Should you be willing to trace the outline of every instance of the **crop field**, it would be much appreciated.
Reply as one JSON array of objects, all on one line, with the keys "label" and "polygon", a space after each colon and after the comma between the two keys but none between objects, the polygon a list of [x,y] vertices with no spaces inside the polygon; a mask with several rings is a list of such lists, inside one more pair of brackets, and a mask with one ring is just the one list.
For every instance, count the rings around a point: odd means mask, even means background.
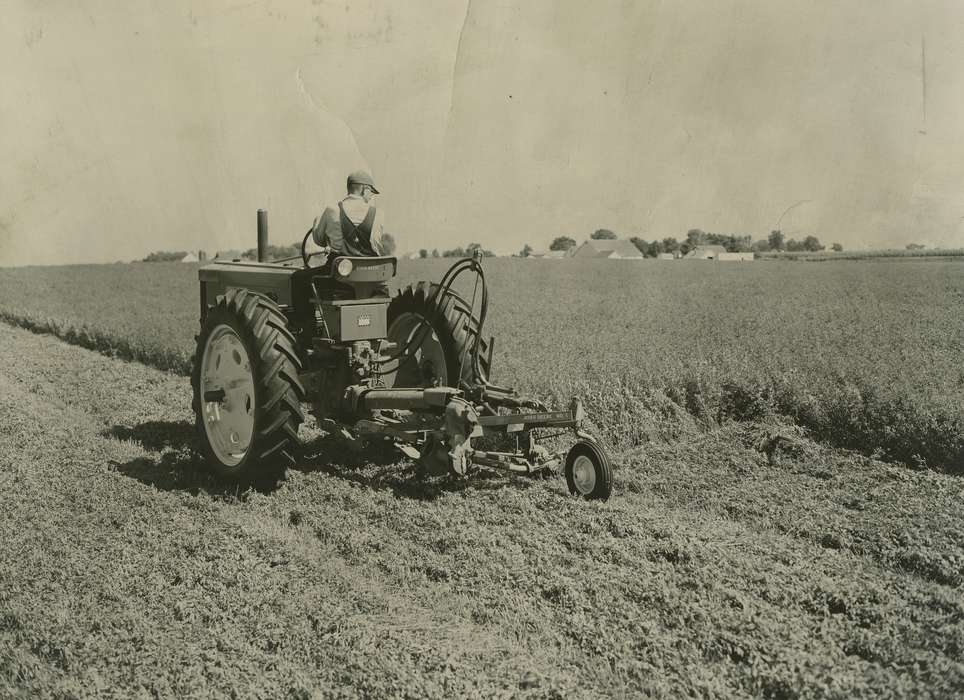
[{"label": "crop field", "polygon": [[885,249],[842,252],[832,251],[817,251],[813,252],[799,251],[795,252],[783,251],[768,251],[755,253],[758,259],[818,262],[834,262],[850,260],[873,261],[896,261],[930,259],[960,260],[964,255],[964,249],[955,249],[936,248],[932,249]]},{"label": "crop field", "polygon": [[[964,263],[952,261],[721,264],[710,262],[498,260],[485,261],[492,299],[485,334],[496,337],[494,379],[557,404],[579,395],[617,465],[614,497],[603,504],[570,499],[562,479],[531,481],[492,477],[416,479],[394,453],[346,454],[309,421],[299,462],[274,489],[239,492],[212,482],[194,462],[188,371],[198,324],[196,265],[144,264],[0,270],[0,493],[0,696],[517,697],[954,697],[964,686],[964,313]],[[442,276],[447,261],[402,261],[395,285]]]},{"label": "crop field", "polygon": [[[951,471],[964,471],[964,262],[905,261],[890,263],[839,262],[832,265],[802,265],[783,262],[725,265],[704,261],[545,261],[502,259],[486,263],[492,301],[485,333],[496,337],[495,374],[498,381],[564,403],[574,394],[583,396],[603,435],[616,447],[631,447],[736,420],[782,415],[823,441],[893,461]],[[189,373],[198,323],[196,265],[146,264],[0,269],[0,319],[37,330],[49,331],[68,341],[185,375]],[[420,279],[439,279],[448,265],[445,260],[403,261],[393,287]]]}]

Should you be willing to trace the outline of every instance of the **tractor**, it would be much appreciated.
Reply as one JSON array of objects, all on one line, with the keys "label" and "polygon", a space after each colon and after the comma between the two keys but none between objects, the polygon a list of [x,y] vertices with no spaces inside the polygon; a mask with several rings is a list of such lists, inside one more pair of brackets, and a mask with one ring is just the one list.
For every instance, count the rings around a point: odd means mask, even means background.
[{"label": "tractor", "polygon": [[[200,325],[192,374],[193,406],[201,451],[209,468],[220,478],[250,484],[278,474],[294,462],[307,405],[320,428],[353,446],[377,440],[390,444],[411,459],[418,473],[464,475],[478,468],[529,476],[563,472],[570,493],[585,499],[608,499],[612,489],[612,465],[602,445],[582,429],[584,409],[576,398],[562,411],[490,382],[495,339],[483,340],[483,329],[489,302],[481,255],[457,260],[438,283],[422,281],[405,286],[392,297],[386,285],[397,273],[396,257],[348,257],[328,248],[308,251],[309,232],[302,241],[300,257],[266,262],[267,214],[258,210],[258,261],[215,261],[200,268]],[[461,274],[475,274],[475,293],[470,301],[452,287]],[[576,440],[569,450],[550,450],[545,442],[570,432]]]}]

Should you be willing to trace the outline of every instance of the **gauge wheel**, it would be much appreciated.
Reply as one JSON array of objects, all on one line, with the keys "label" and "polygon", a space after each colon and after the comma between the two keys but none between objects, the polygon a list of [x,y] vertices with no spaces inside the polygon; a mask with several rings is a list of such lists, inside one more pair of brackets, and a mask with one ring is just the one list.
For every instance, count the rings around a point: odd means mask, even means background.
[{"label": "gauge wheel", "polygon": [[[388,310],[388,340],[396,345],[388,354],[399,356],[398,360],[387,364],[384,378],[386,386],[404,388],[443,386],[460,388],[463,381],[470,385],[476,383],[476,373],[473,367],[472,352],[478,333],[478,323],[472,314],[470,306],[460,295],[451,291],[439,295],[439,285],[423,281],[407,286],[391,300]],[[487,343],[480,338],[479,363],[483,379],[488,377]]]},{"label": "gauge wheel", "polygon": [[570,493],[587,500],[606,500],[611,496],[613,479],[612,467],[607,454],[601,446],[588,440],[580,440],[568,452],[565,464],[565,476]]},{"label": "gauge wheel", "polygon": [[198,336],[192,379],[194,412],[201,450],[209,466],[216,475],[229,480],[246,483],[278,476],[293,462],[292,450],[299,445],[298,428],[305,418],[300,405],[306,394],[297,374],[302,367],[295,348],[295,340],[288,329],[284,315],[271,299],[245,289],[229,289],[207,313]]}]

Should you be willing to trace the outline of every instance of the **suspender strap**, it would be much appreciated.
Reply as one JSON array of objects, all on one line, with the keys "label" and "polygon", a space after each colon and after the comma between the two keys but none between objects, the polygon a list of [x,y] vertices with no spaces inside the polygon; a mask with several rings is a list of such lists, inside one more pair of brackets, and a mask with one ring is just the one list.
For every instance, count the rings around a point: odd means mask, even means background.
[{"label": "suspender strap", "polygon": [[374,222],[376,214],[376,209],[374,206],[370,206],[365,218],[358,227],[358,231],[364,235],[366,239],[370,241]]},{"label": "suspender strap", "polygon": [[341,202],[339,201],[340,223],[343,236],[348,246],[345,252],[358,255],[373,256],[377,255],[371,242],[371,235],[376,213],[376,207],[370,206],[365,218],[357,227],[347,215]]}]

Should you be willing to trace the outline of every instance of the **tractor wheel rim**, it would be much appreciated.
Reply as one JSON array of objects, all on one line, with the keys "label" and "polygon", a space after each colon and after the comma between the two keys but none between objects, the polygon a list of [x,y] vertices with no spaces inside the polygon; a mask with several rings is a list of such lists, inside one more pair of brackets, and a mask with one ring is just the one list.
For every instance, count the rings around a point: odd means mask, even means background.
[{"label": "tractor wheel rim", "polygon": [[[201,416],[210,447],[218,459],[226,466],[237,466],[247,454],[254,431],[255,417],[255,385],[250,359],[243,343],[236,331],[227,325],[221,325],[216,327],[208,337],[202,357],[200,377],[200,394]],[[225,391],[223,400],[206,401],[204,396],[220,390]]]},{"label": "tractor wheel rim", "polygon": [[[416,347],[410,347],[399,360],[388,365],[396,370],[385,376],[387,386],[405,387],[441,385],[447,384],[448,378],[447,366],[443,345],[434,329],[427,331],[423,327],[429,323],[422,315],[411,312],[399,314],[388,329],[388,339],[398,347],[393,352],[400,353],[411,339],[417,339],[424,333],[423,341]],[[431,376],[425,376],[424,371],[431,367]]]},{"label": "tractor wheel rim", "polygon": [[592,493],[595,487],[596,479],[595,466],[590,458],[586,456],[580,455],[574,460],[573,467],[573,480],[576,487],[580,494],[585,495]]}]

